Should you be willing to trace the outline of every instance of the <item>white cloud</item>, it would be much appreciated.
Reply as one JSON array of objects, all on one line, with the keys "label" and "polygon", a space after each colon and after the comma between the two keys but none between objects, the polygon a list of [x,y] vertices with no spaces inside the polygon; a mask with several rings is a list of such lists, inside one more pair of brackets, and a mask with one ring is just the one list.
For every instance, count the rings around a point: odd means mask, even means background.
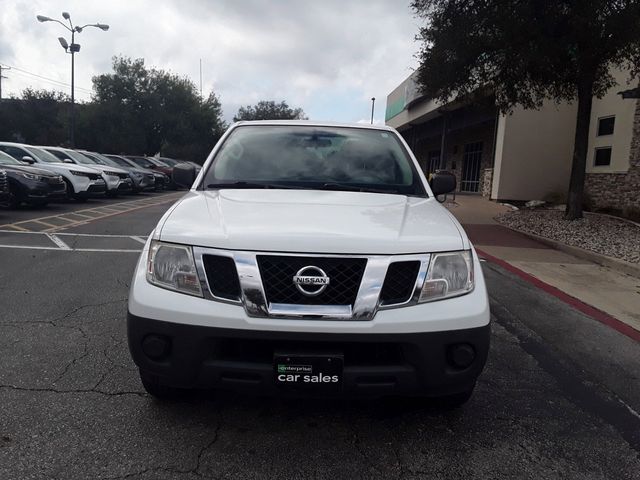
[{"label": "white cloud", "polygon": [[[199,84],[199,58],[203,61],[204,93],[213,89],[220,95],[227,118],[232,117],[238,107],[263,99],[286,100],[290,105],[302,107],[310,117],[346,121],[356,121],[366,116],[370,109],[370,97],[376,96],[376,121],[383,119],[386,95],[412,71],[418,46],[413,40],[418,28],[407,3],[385,0],[264,1],[204,0],[121,0],[99,1],[77,0],[0,0],[0,61],[67,84],[70,77],[70,61],[55,39],[66,34],[62,26],[52,23],[38,23],[34,18],[38,14],[59,18],[62,9],[67,9],[75,21],[82,23],[104,22],[112,25],[108,33],[89,28],[75,38],[83,46],[77,58],[76,85],[91,89],[91,76],[110,70],[111,58],[115,54],[145,59],[146,64],[188,76]],[[54,88],[52,83],[15,71],[3,85],[3,92],[16,94],[29,85],[41,88]],[[76,95],[83,100],[90,96],[79,90]]]}]

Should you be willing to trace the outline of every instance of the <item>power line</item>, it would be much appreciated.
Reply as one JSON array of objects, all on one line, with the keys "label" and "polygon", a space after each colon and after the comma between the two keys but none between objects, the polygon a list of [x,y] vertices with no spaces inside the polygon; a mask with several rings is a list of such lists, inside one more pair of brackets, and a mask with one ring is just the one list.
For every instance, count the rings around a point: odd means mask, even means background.
[{"label": "power line", "polygon": [[[65,87],[70,88],[70,85],[63,82],[58,81],[51,79],[45,79],[37,77],[35,78],[27,74],[20,72],[16,71],[13,73],[27,79],[38,82],[42,82],[57,87]],[[76,90],[80,90],[84,93],[91,94],[92,92],[86,89],[80,87],[76,87],[75,86]]]},{"label": "power line", "polygon": [[[12,65],[4,64],[6,66],[2,68],[8,67],[18,72],[32,76],[40,79],[46,81],[62,86],[71,87],[71,85],[63,81],[58,80],[40,75],[20,68]],[[81,90],[87,93],[93,93],[92,90],[82,87],[75,86],[76,89]]]}]

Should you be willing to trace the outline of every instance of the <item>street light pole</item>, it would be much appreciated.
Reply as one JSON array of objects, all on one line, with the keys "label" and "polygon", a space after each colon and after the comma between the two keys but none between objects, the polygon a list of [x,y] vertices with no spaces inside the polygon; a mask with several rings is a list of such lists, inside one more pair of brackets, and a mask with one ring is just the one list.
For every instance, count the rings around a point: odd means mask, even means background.
[{"label": "street light pole", "polygon": [[71,148],[75,148],[75,60],[75,52],[73,48],[75,44],[74,39],[75,32],[76,31],[72,30],[71,35],[71,99],[71,110],[70,143]]},{"label": "street light pole", "polygon": [[109,25],[97,23],[95,24],[89,24],[82,26],[73,26],[69,12],[63,12],[62,17],[69,22],[69,26],[58,20],[40,15],[36,17],[39,22],[46,22],[51,21],[59,23],[71,33],[71,42],[70,46],[63,37],[59,37],[58,39],[65,52],[71,54],[71,102],[70,125],[70,146],[75,148],[75,60],[75,53],[80,52],[80,45],[75,43],[75,33],[81,33],[85,27],[95,27],[107,32]]},{"label": "street light pole", "polygon": [[372,97],[371,99],[372,103],[371,116],[371,122],[369,123],[373,124],[374,118],[374,111],[375,101],[375,97]]}]

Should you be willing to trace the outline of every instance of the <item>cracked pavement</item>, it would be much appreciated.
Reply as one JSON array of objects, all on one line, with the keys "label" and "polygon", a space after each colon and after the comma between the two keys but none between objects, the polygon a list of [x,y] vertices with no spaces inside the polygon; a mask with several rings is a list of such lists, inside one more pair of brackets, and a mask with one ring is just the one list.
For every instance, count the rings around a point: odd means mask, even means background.
[{"label": "cracked pavement", "polygon": [[[357,478],[376,479],[399,478],[519,478],[640,479],[640,406],[640,345],[596,322],[493,265],[484,264],[494,316],[492,346],[487,367],[469,404],[458,410],[444,412],[418,399],[386,399],[374,401],[262,398],[223,392],[202,392],[180,401],[157,403],[144,392],[128,352],[125,323],[127,290],[137,255],[132,253],[70,252],[0,249],[0,479],[172,479]],[[147,235],[167,205],[112,217],[73,229],[78,233]]]}]

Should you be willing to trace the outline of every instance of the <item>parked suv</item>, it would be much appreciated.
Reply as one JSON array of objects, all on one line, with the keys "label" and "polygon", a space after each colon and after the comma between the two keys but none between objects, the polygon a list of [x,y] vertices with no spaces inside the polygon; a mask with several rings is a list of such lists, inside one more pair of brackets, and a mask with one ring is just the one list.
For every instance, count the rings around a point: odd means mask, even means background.
[{"label": "parked suv", "polygon": [[157,159],[149,157],[135,156],[126,156],[126,158],[134,162],[141,167],[150,169],[157,172],[161,173],[167,177],[168,181],[164,188],[175,189],[176,186],[172,179],[173,168],[167,164]]},{"label": "parked suv", "polygon": [[169,183],[169,178],[163,174],[140,166],[128,158],[117,155],[108,154],[104,156],[122,168],[123,168],[142,173],[144,176],[144,182],[139,186],[143,190],[153,190],[157,191],[164,190],[165,185]]},{"label": "parked suv", "polygon": [[119,169],[124,170],[128,173],[131,184],[131,191],[135,193],[149,189],[150,186],[153,187],[153,177],[150,178],[142,169],[135,169],[125,166],[120,165],[112,159],[95,152],[90,152],[83,150],[79,150],[77,151],[97,164],[106,167],[115,167]]},{"label": "parked suv", "polygon": [[121,193],[126,193],[132,191],[132,183],[127,171],[119,168],[110,166],[106,167],[97,163],[91,159],[74,150],[58,147],[41,147],[61,160],[66,163],[72,163],[78,165],[83,165],[94,169],[100,171],[107,187],[107,195],[114,197]]},{"label": "parked suv", "polygon": [[4,152],[0,151],[0,168],[6,171],[6,175],[9,186],[10,194],[7,200],[8,205],[13,208],[17,207],[23,202],[33,206],[45,206],[51,200],[61,199],[66,197],[66,185],[61,175],[53,173],[45,169],[28,166],[20,162]]},{"label": "parked suv", "polygon": [[469,398],[487,358],[490,331],[488,298],[478,257],[461,226],[435,197],[455,189],[455,176],[438,174],[428,183],[403,138],[390,127],[271,121],[235,123],[217,144],[197,177],[191,165],[176,165],[173,180],[192,189],[166,212],[148,239],[135,270],[128,301],[128,334],[130,350],[147,392],[161,398],[192,388],[219,388],[279,394],[379,396],[397,394],[436,397],[450,405],[460,405]]},{"label": "parked suv", "polygon": [[88,197],[104,196],[106,189],[106,184],[99,171],[79,165],[70,164],[64,163],[59,159],[45,150],[28,145],[6,142],[0,142],[0,150],[10,155],[16,159],[24,163],[31,164],[43,169],[62,176],[66,184],[67,198],[79,201],[85,201]]}]

